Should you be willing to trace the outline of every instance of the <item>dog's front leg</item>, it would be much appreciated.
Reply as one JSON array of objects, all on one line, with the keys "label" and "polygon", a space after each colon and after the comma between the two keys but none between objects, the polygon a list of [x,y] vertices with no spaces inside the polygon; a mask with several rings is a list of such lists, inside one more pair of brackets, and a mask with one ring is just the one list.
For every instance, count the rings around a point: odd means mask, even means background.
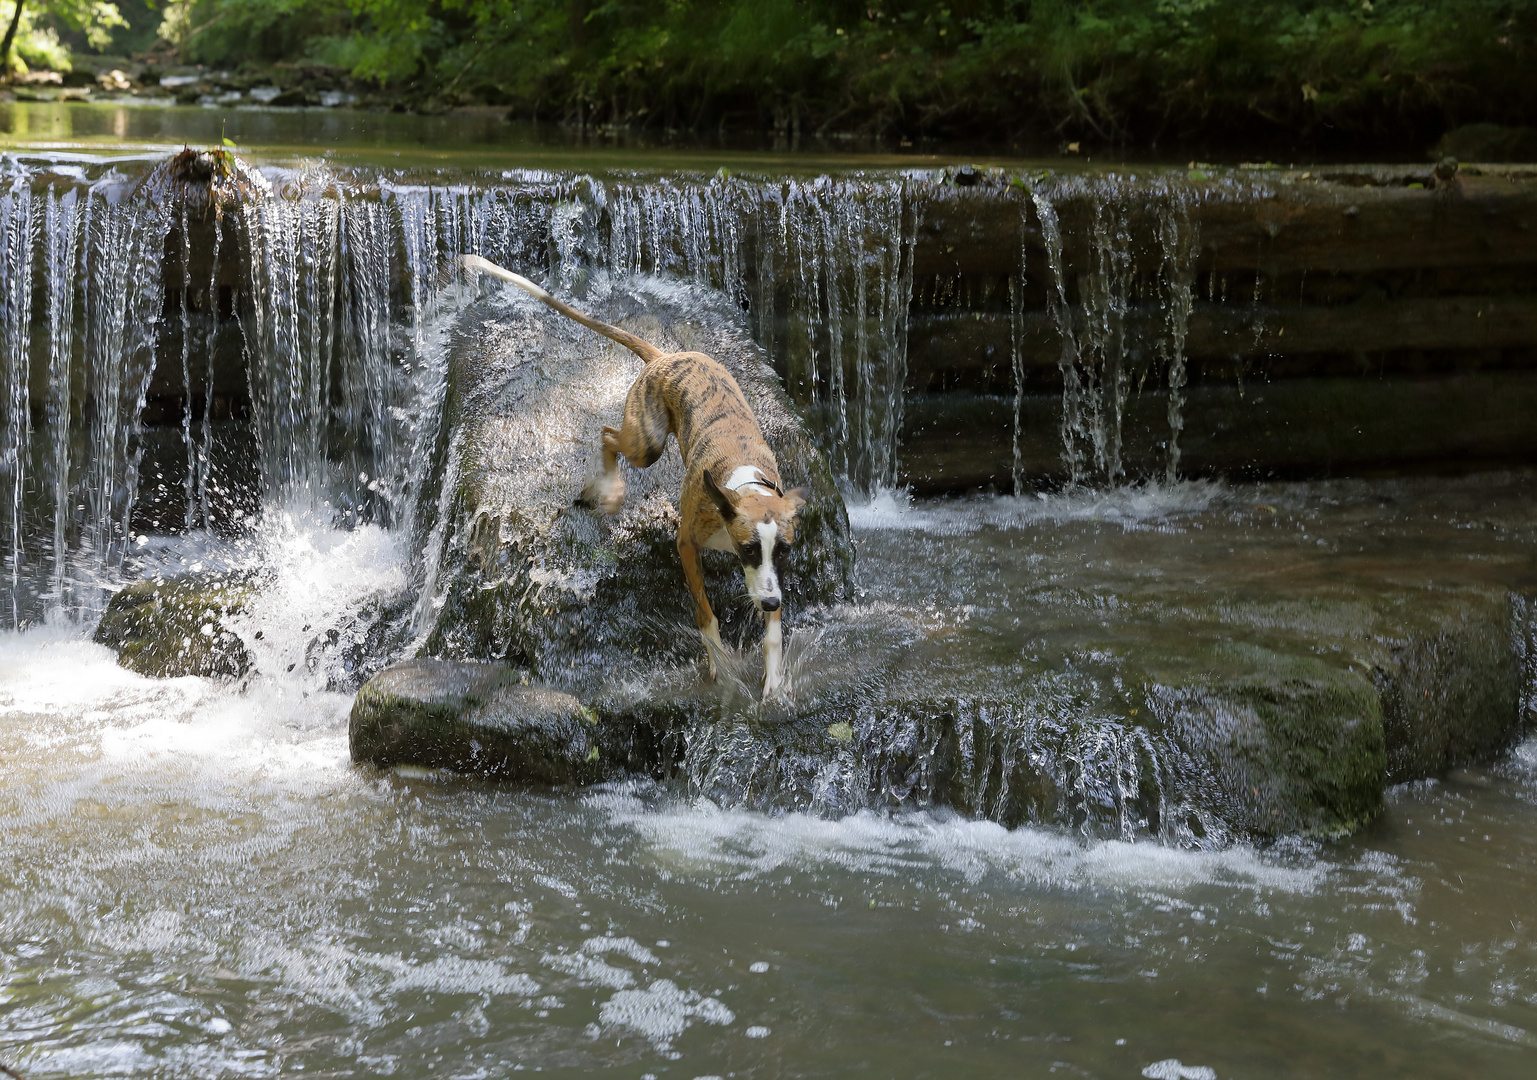
[{"label": "dog's front leg", "polygon": [[719,633],[718,623],[705,592],[698,548],[684,533],[679,533],[677,544],[686,580],[694,602],[696,624],[706,647],[710,682],[717,679],[716,651],[725,651]]},{"label": "dog's front leg", "polygon": [[781,611],[764,612],[765,626],[763,649],[765,676],[762,696],[765,700],[783,693],[782,670],[782,642]]}]

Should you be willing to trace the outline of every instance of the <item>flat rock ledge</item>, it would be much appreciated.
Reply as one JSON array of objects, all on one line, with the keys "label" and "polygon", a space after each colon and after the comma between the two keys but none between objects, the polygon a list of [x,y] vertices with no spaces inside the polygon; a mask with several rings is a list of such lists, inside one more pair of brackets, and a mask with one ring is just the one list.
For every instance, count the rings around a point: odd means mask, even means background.
[{"label": "flat rock ledge", "polygon": [[352,760],[382,767],[413,765],[549,786],[586,783],[599,779],[599,758],[591,715],[574,696],[547,687],[526,685],[517,670],[495,663],[417,658],[391,666],[370,679],[357,694],[350,717],[349,736]]},{"label": "flat rock ledge", "polygon": [[[1493,589],[1461,591],[1415,619],[1377,627],[1353,656],[1245,646],[1222,640],[1183,639],[1162,655],[1109,655],[1078,671],[1043,670],[1000,681],[996,667],[957,670],[953,651],[881,616],[878,630],[854,622],[826,625],[820,662],[793,707],[762,707],[739,689],[704,685],[689,664],[657,679],[613,683],[583,706],[569,694],[523,686],[516,669],[486,663],[416,660],[387,669],[360,691],[351,721],[354,760],[451,768],[470,774],[560,785],[649,775],[724,805],[840,816],[856,812],[947,807],[1008,826],[1046,823],[1110,838],[1154,837],[1183,846],[1296,836],[1339,837],[1360,830],[1381,812],[1387,787],[1497,755],[1537,724],[1537,679],[1528,596]],[[1340,614],[1326,604],[1312,615]]]}]

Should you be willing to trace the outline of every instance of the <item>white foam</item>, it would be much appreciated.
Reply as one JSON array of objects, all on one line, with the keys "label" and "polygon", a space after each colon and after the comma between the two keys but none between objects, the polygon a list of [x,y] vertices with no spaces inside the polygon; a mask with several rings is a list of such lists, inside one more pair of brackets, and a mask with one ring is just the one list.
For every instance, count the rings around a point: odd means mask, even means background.
[{"label": "white foam", "polygon": [[618,953],[640,964],[654,965],[659,962],[656,955],[630,937],[618,937],[606,936],[589,938],[581,946],[582,951],[592,955],[601,955],[609,953]]},{"label": "white foam", "polygon": [[[250,537],[219,552],[202,535],[142,545],[140,570],[153,574],[252,567],[268,576],[246,612],[228,620],[252,654],[257,671],[237,684],[197,678],[149,679],[118,666],[114,653],[85,639],[88,628],[54,623],[0,635],[0,752],[10,749],[9,799],[0,795],[0,817],[16,823],[67,814],[75,799],[149,799],[154,788],[169,782],[189,805],[219,806],[230,782],[248,789],[279,788],[320,796],[360,783],[350,772],[346,733],[350,696],[324,690],[325,671],[310,672],[304,662],[309,643],[371,600],[405,586],[404,558],[395,539],[375,526],[339,531],[292,513],[267,515]],[[233,858],[250,857],[249,844],[275,842],[272,820],[260,836],[218,848]]]},{"label": "white foam", "polygon": [[397,956],[364,958],[394,975],[391,991],[397,993],[412,990],[423,990],[436,993],[532,997],[539,992],[540,984],[528,975],[509,971],[499,962],[488,960],[474,960],[458,957],[442,957],[423,963],[408,963]]},{"label": "white foam", "polygon": [[643,1035],[659,1048],[664,1050],[696,1020],[715,1025],[729,1025],[735,1021],[734,1013],[716,998],[704,997],[695,991],[682,989],[670,980],[658,978],[643,990],[621,990],[600,1007],[600,1019],[604,1025],[626,1027]]},{"label": "white foam", "polygon": [[1155,527],[1177,517],[1207,511],[1229,494],[1222,485],[1208,481],[1182,481],[1171,484],[1150,483],[1104,490],[1074,489],[1063,493],[1020,496],[990,496],[963,500],[949,499],[938,502],[915,501],[908,491],[883,489],[863,504],[851,503],[848,508],[850,524],[855,530],[920,531],[949,535],[971,533],[984,527],[1017,528],[1036,524],[1099,520],[1132,529]]},{"label": "white foam", "polygon": [[584,986],[600,986],[621,990],[635,985],[635,978],[629,971],[606,963],[600,959],[579,952],[566,954],[545,954],[540,962],[553,970],[573,976]]},{"label": "white foam", "polygon": [[251,652],[259,670],[274,675],[305,671],[306,649],[315,637],[374,599],[402,591],[406,585],[406,561],[399,538],[377,526],[365,525],[349,530],[334,530],[301,513],[277,512],[266,516],[258,530],[260,544],[253,563],[273,573],[270,583],[261,588],[245,614],[229,621]]},{"label": "white foam", "polygon": [[1217,1080],[1216,1070],[1206,1066],[1186,1066],[1178,1059],[1170,1058],[1145,1066],[1141,1071],[1141,1075],[1152,1080]]},{"label": "white foam", "polygon": [[632,829],[669,871],[710,878],[762,879],[784,868],[838,867],[853,872],[907,878],[929,867],[957,874],[973,885],[988,876],[1000,876],[1026,884],[1067,889],[1095,888],[1171,892],[1212,885],[1247,891],[1312,892],[1333,867],[1317,861],[1286,866],[1242,845],[1219,851],[1195,851],[1110,840],[1086,841],[1056,830],[1032,827],[1009,830],[993,822],[968,820],[949,813],[916,812],[885,816],[866,811],[835,821],[796,812],[773,817],[747,810],[719,810],[704,799],[692,805],[646,806],[634,784],[620,784],[594,792],[587,801],[606,812],[614,824]]}]

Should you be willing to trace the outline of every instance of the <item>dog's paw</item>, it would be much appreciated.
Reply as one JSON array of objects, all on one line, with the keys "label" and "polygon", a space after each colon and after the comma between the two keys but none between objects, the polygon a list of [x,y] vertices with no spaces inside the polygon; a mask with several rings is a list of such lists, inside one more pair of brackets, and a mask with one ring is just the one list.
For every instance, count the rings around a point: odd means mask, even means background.
[{"label": "dog's paw", "polygon": [[623,506],[625,495],[625,487],[621,478],[611,482],[604,475],[600,474],[588,479],[576,501],[580,505],[598,510],[607,515],[613,515],[619,513]]},{"label": "dog's paw", "polygon": [[769,696],[764,696],[757,705],[757,713],[760,721],[766,723],[786,723],[794,720],[799,713],[792,697],[782,691]]}]

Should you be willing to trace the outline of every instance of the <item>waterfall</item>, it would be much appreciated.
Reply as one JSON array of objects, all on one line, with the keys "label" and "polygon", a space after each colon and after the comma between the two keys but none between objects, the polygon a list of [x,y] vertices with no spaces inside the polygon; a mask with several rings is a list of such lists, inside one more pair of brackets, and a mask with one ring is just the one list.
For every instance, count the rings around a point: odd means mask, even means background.
[{"label": "waterfall", "polygon": [[1158,344],[1165,367],[1168,392],[1167,417],[1169,433],[1165,480],[1171,484],[1177,479],[1180,458],[1179,437],[1184,426],[1185,346],[1190,316],[1193,308],[1193,263],[1199,252],[1199,231],[1191,220],[1184,191],[1168,193],[1166,206],[1158,218],[1158,238],[1162,251],[1161,275],[1163,308],[1166,316],[1165,332]]},{"label": "waterfall", "polygon": [[167,223],[163,207],[155,203],[136,205],[123,200],[124,191],[110,181],[91,188],[82,256],[85,272],[85,388],[81,407],[86,417],[87,441],[80,467],[82,475],[76,577],[83,586],[80,610],[91,611],[100,600],[99,587],[110,582],[120,567],[130,540],[133,508],[139,485],[139,422],[155,363],[155,350],[163,301],[162,272]]},{"label": "waterfall", "polygon": [[[442,380],[422,358],[433,336],[428,298],[444,248],[465,242],[457,234],[433,238],[413,269],[410,299],[398,295],[408,219],[375,196],[353,199],[320,178],[297,198],[265,196],[226,209],[111,168],[47,170],[11,166],[0,188],[0,452],[8,623],[19,626],[51,613],[90,617],[118,578],[144,532],[239,528],[243,504],[318,509],[345,520],[403,521],[425,474]],[[175,432],[175,461],[155,458],[154,429]],[[240,477],[242,443],[256,450],[251,475]],[[416,314],[414,333],[396,332],[408,312]],[[232,330],[241,344],[232,351],[225,339]]]},{"label": "waterfall", "polygon": [[[54,609],[64,609],[69,579],[67,549],[70,524],[70,438],[72,418],[72,383],[75,336],[75,301],[82,215],[78,192],[72,189],[62,192],[49,189],[46,200],[42,263],[46,290],[48,344],[46,378],[48,393],[44,430],[48,438],[41,445],[47,456],[48,493],[53,504],[51,550],[52,571],[48,593]],[[13,609],[13,623],[18,615]]]},{"label": "waterfall", "polygon": [[[1186,374],[1185,344],[1194,303],[1195,266],[1201,252],[1199,230],[1191,215],[1192,199],[1234,197],[1225,187],[1206,192],[1164,179],[1111,175],[1057,178],[1032,188],[1031,202],[1049,275],[1046,306],[1061,345],[1059,367],[1062,381],[1061,444],[1065,471],[1071,484],[1117,483],[1125,477],[1122,442],[1126,405],[1134,377],[1140,388],[1150,372],[1149,356],[1157,357],[1167,395],[1164,480],[1172,483],[1178,476]],[[1073,213],[1080,240],[1074,253],[1064,249],[1063,210]],[[1016,386],[1022,379],[1016,330]],[[1022,313],[1016,300],[1010,310],[1016,325]],[[1145,314],[1151,304],[1157,316]]]},{"label": "waterfall", "polygon": [[419,541],[419,496],[447,449],[438,418],[448,383],[442,337],[471,288],[450,272],[453,256],[470,251],[531,274],[578,298],[642,273],[682,278],[728,295],[777,366],[847,490],[868,493],[904,483],[903,439],[911,408],[909,325],[928,222],[1006,207],[1017,216],[1017,264],[996,284],[924,269],[924,296],[944,305],[1006,304],[1006,379],[1012,396],[1011,488],[1024,491],[1034,342],[1043,323],[1056,340],[1062,465],[1070,483],[1116,483],[1126,476],[1121,439],[1129,393],[1142,392],[1152,369],[1167,396],[1166,478],[1179,474],[1186,345],[1200,245],[1191,205],[1217,195],[1167,180],[1118,176],[1038,178],[1020,192],[955,188],[943,173],[858,174],[797,178],[592,176],[516,170],[454,184],[416,183],[369,173],[269,167],[230,178],[243,193],[224,209],[108,165],[69,168],[8,163],[0,203],[0,291],[5,307],[0,428],[11,623],[30,621],[49,609],[80,616],[97,607],[143,533],[198,529],[238,533],[247,514],[278,506],[398,528]]},{"label": "waterfall", "polygon": [[13,623],[19,618],[16,603],[24,557],[23,538],[28,439],[31,431],[29,386],[30,378],[33,248],[36,232],[35,201],[23,178],[17,177],[0,196],[0,293],[4,323],[0,328],[0,425],[5,437],[0,447],[0,468],[9,478],[5,515],[8,525],[11,613]]},{"label": "waterfall", "polygon": [[781,361],[789,390],[813,416],[834,470],[855,490],[872,491],[900,483],[899,450],[905,401],[907,314],[914,287],[914,249],[925,185],[910,178],[822,178],[752,183],[722,175],[700,185],[671,180],[616,184],[607,202],[611,224],[609,267],[618,274],[641,272],[669,274],[721,289],[749,311],[759,342]]}]

